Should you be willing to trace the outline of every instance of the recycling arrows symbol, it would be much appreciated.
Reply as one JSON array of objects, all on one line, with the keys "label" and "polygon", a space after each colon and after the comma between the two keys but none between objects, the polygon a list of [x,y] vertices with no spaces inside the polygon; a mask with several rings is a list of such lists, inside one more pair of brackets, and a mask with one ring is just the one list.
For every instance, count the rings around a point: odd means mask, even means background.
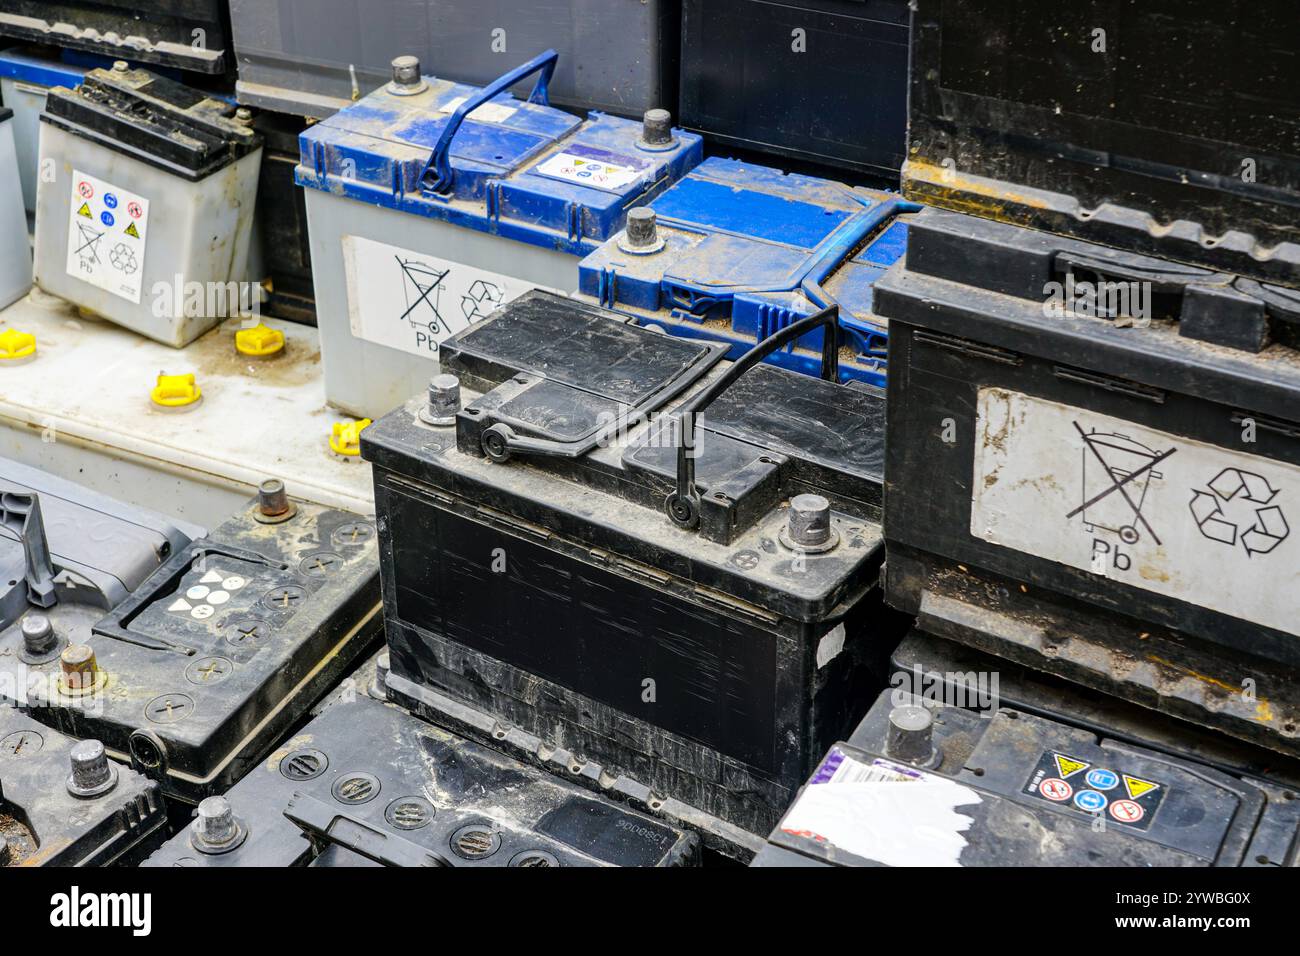
[{"label": "recycling arrows symbol", "polygon": [[[1265,477],[1236,468],[1226,468],[1208,483],[1208,490],[1195,489],[1190,504],[1190,508],[1202,535],[1211,540],[1232,546],[1240,542],[1248,556],[1270,553],[1288,537],[1290,529],[1281,508],[1272,502],[1280,492],[1272,487]],[[1224,506],[1231,504],[1254,505],[1252,523],[1242,531],[1242,520],[1234,520],[1225,513]]]},{"label": "recycling arrows symbol", "polygon": [[503,290],[498,286],[480,279],[473,282],[470,287],[467,294],[462,296],[462,312],[466,320],[471,322],[485,317],[493,312],[503,301]]}]

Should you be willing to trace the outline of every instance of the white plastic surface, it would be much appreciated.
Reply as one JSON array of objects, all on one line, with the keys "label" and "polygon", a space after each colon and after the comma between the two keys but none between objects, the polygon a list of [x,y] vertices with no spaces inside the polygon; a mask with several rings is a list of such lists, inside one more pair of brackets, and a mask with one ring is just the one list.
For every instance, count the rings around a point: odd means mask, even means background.
[{"label": "white plastic surface", "polygon": [[27,223],[20,183],[18,165],[13,134],[14,119],[0,120],[0,308],[25,295],[32,283],[32,264],[27,232]]},{"label": "white plastic surface", "polygon": [[[38,355],[24,364],[0,368],[0,454],[50,471],[126,501],[203,524],[215,525],[254,493],[257,483],[268,477],[281,477],[292,497],[364,513],[373,513],[370,466],[359,458],[344,459],[328,451],[330,424],[345,419],[326,408],[317,336],[313,328],[266,320],[287,335],[286,351],[276,358],[255,360],[234,351],[234,333],[240,321],[231,319],[182,350],[174,350],[107,323],[82,318],[67,304],[37,291],[0,313],[0,331],[9,326],[37,335]],[[193,372],[204,396],[189,410],[168,411],[155,406],[148,396],[160,371],[175,374]]]},{"label": "white plastic surface", "polygon": [[[345,236],[353,249],[357,238],[395,248],[411,263],[434,261],[454,270],[483,271],[518,281],[511,295],[537,287],[567,292],[576,288],[579,257],[474,230],[309,189],[305,189],[318,324],[320,328],[327,396],[331,404],[351,414],[378,418],[427,388],[428,380],[439,371],[436,349],[419,355],[380,343],[393,340],[373,329],[377,319],[369,310],[386,308],[394,326],[402,325],[410,339],[414,320],[402,318],[408,308],[417,307],[420,290],[403,286],[411,281],[393,255],[388,257],[388,273],[378,278],[371,271],[353,277],[354,264],[345,260]],[[391,293],[377,303],[376,286]],[[449,304],[455,308],[460,296],[455,294]],[[444,280],[452,287],[453,274]]]},{"label": "white plastic surface", "polygon": [[13,135],[19,163],[19,171],[25,210],[33,213],[35,209],[39,130],[39,115],[44,109],[48,87],[20,81],[10,77],[0,78],[0,103],[13,110]]},{"label": "white plastic surface", "polygon": [[[40,164],[52,159],[53,178],[38,181],[36,218],[35,279],[40,287],[106,319],[170,345],[184,346],[221,321],[221,316],[185,315],[183,283],[228,283],[245,279],[261,156],[259,149],[198,182],[190,182],[165,171],[42,122],[40,137]],[[139,303],[68,274],[70,223],[77,211],[71,200],[77,185],[74,170],[146,199],[150,211],[139,274],[132,277],[142,290]],[[97,214],[87,224],[105,232],[105,245],[129,223],[122,207],[114,211],[114,226],[102,227]],[[182,294],[155,295],[160,285],[174,291],[178,274],[182,279]]]}]

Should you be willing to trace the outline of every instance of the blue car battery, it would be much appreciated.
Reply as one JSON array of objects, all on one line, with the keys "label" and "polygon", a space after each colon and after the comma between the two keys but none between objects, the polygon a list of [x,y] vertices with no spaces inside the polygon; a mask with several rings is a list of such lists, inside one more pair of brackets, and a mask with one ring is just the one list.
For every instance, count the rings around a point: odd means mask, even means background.
[{"label": "blue car battery", "polygon": [[[305,193],[327,398],[334,405],[356,415],[378,417],[425,387],[436,370],[440,343],[518,295],[535,287],[571,292],[577,261],[623,228],[627,210],[654,198],[702,160],[701,138],[673,129],[667,111],[650,110],[641,123],[592,111],[584,119],[549,106],[547,89],[559,55],[549,50],[482,88],[421,76],[415,57],[397,58],[391,83],[302,133],[296,179]],[[536,75],[529,99],[519,100],[509,90]]]},{"label": "blue car battery", "polygon": [[[710,157],[645,208],[631,211],[627,227],[579,264],[579,294],[583,298],[674,335],[730,344],[729,358],[736,359],[760,340],[831,305],[839,306],[842,349],[839,368],[840,380],[883,385],[886,371],[886,322],[872,311],[872,284],[904,253],[908,214],[921,208],[890,194],[724,158]],[[819,328],[768,357],[772,364],[813,376],[819,375],[823,330]]]},{"label": "blue car battery", "polygon": [[39,116],[44,109],[48,91],[55,87],[77,88],[87,70],[106,63],[84,64],[66,50],[57,55],[43,48],[15,46],[0,51],[0,104],[13,111],[13,133],[24,206],[29,218],[34,216],[38,170]]}]

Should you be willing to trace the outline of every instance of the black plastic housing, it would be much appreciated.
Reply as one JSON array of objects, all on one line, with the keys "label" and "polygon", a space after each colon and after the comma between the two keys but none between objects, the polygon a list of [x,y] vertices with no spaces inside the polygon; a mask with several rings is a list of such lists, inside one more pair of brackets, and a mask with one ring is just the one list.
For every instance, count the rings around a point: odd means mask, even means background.
[{"label": "black plastic housing", "polygon": [[914,5],[905,195],[928,204],[1288,285],[1300,286],[1300,23],[1291,0],[1269,0],[1248,4],[1171,0],[1131,3],[1044,4],[1027,0],[917,0]]},{"label": "black plastic housing", "polygon": [[884,176],[896,175],[903,160],[906,131],[909,9],[906,0],[684,0],[682,18],[681,125],[703,133],[716,142]]},{"label": "black plastic housing", "polygon": [[227,0],[113,0],[0,0],[0,36],[12,37],[22,41],[49,44],[114,57],[207,74],[222,74],[234,65],[229,46],[229,16]]},{"label": "black plastic housing", "polygon": [[[1277,775],[1217,767],[1203,760],[1203,752],[1220,757],[1234,752],[1233,744],[1212,734],[1171,727],[1159,717],[1060,683],[1045,683],[1032,673],[916,632],[900,647],[894,690],[884,692],[847,742],[835,745],[755,859],[754,866],[911,865],[934,861],[935,847],[946,847],[950,866],[1296,866],[1300,859],[1300,805],[1294,798],[1296,763],[1288,762]],[[934,758],[913,763],[891,754],[887,732],[890,710],[908,704],[931,708]],[[979,708],[953,698],[959,688],[973,693],[977,686],[994,692],[993,707]],[[847,827],[825,814],[828,804],[855,822]],[[935,815],[915,808],[931,806],[931,795],[951,811]]]},{"label": "black plastic housing", "polygon": [[[930,631],[1289,753],[1300,751],[1300,712],[1294,685],[1300,593],[1295,584],[1300,523],[1300,356],[1294,348],[1298,300],[1296,292],[981,219],[928,208],[911,225],[908,254],[876,285],[876,309],[891,322],[886,482],[887,598]],[[1052,301],[1064,283],[1113,283],[1146,299],[1149,307],[1089,314],[1079,299]]]},{"label": "black plastic housing", "polygon": [[28,663],[19,621],[0,633],[0,693],[39,721],[73,736],[100,739],[112,755],[160,782],[167,795],[190,803],[226,789],[265,756],[278,740],[375,643],[381,627],[374,523],[357,515],[296,501],[285,520],[265,521],[255,501],[206,535],[177,550],[128,596],[109,611],[86,609],[57,617],[52,614],[60,652],[71,645],[88,645],[94,651],[99,678],[87,687],[72,686],[62,675],[59,655]]},{"label": "black plastic housing", "polygon": [[699,838],[586,791],[581,787],[439,728],[362,692],[330,704],[225,795],[246,838],[224,853],[200,850],[187,828],[146,860],[145,866],[444,866],[684,866],[698,863]]},{"label": "black plastic housing", "polygon": [[[656,334],[599,309],[546,293],[529,293],[444,345],[441,365],[482,397],[466,401],[454,425],[427,425],[419,398],[363,431],[363,457],[373,462],[392,687],[404,704],[467,731],[484,732],[449,711],[464,704],[543,741],[534,756],[606,788],[623,776],[643,784],[645,803],[657,810],[670,798],[749,833],[765,832],[829,737],[855,717],[870,694],[872,664],[902,632],[879,598],[878,501],[882,397],[762,364],[743,375],[700,418],[697,449],[698,527],[680,528],[664,512],[675,485],[678,424],[672,410],[714,376],[715,346]],[[800,553],[781,542],[790,496],[815,491],[830,500],[836,544],[822,553]],[[653,419],[577,454],[583,435],[694,375],[695,379]],[[510,429],[515,450],[497,462],[484,454],[501,425]]]}]

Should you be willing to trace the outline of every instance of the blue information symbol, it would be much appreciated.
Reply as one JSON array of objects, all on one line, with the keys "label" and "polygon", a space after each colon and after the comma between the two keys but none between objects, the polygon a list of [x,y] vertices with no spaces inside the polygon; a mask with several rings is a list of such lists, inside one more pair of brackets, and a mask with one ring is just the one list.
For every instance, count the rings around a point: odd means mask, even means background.
[{"label": "blue information symbol", "polygon": [[112,227],[115,221],[114,216],[108,211],[102,212],[100,217],[103,224],[108,227]]},{"label": "blue information symbol", "polygon": [[1100,791],[1108,791],[1115,788],[1119,782],[1118,774],[1108,769],[1098,768],[1089,771],[1086,777],[1087,783],[1093,788]]},{"label": "blue information symbol", "polygon": [[1074,803],[1080,809],[1089,812],[1098,812],[1105,808],[1108,802],[1107,798],[1102,794],[1094,790],[1082,790],[1074,798]]},{"label": "blue information symbol", "polygon": [[115,194],[106,192],[103,198],[104,204],[110,209],[115,209],[118,204],[118,200]]}]

